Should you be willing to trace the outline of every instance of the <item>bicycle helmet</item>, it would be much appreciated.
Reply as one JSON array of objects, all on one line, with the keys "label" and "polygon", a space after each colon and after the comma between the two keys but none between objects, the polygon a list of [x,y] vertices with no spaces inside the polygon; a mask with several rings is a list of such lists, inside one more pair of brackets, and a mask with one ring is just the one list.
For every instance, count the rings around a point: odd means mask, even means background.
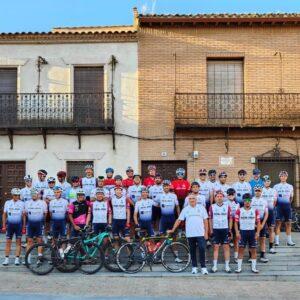
[{"label": "bicycle helmet", "polygon": [[176,171],[176,175],[179,176],[184,176],[185,174],[185,169],[181,168],[178,168]]},{"label": "bicycle helmet", "polygon": [[106,169],[105,171],[106,175],[108,173],[114,173],[114,169],[110,167]]},{"label": "bicycle helmet", "polygon": [[11,190],[11,194],[14,195],[20,195],[21,192],[19,188],[14,188]]},{"label": "bicycle helmet", "polygon": [[54,193],[56,191],[60,191],[61,193],[62,189],[60,186],[55,186],[53,189]]},{"label": "bicycle helmet", "polygon": [[93,170],[94,168],[92,164],[89,164],[85,166],[84,170],[91,169]]},{"label": "bicycle helmet", "polygon": [[49,177],[47,180],[48,183],[52,183],[56,181],[54,177]]},{"label": "bicycle helmet", "polygon": [[76,194],[77,196],[80,195],[85,195],[85,191],[83,189],[79,189]]},{"label": "bicycle helmet", "polygon": [[30,175],[26,175],[25,177],[24,175],[24,181],[29,182],[27,181],[32,181],[32,177]]}]

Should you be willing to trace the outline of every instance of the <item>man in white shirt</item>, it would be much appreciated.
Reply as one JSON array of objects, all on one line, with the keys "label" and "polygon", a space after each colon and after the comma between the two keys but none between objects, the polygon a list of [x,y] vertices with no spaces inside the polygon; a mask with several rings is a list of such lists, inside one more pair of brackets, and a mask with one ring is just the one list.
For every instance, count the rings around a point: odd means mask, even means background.
[{"label": "man in white shirt", "polygon": [[242,169],[238,171],[238,177],[239,181],[238,181],[231,186],[233,187],[236,192],[236,199],[237,201],[240,205],[240,207],[243,207],[244,204],[243,199],[243,195],[249,193],[252,195],[252,189],[250,184],[246,181],[246,177],[247,173],[245,170]]},{"label": "man in white shirt", "polygon": [[57,173],[57,180],[58,178],[57,186],[60,186],[62,189],[62,198],[67,199],[67,197],[68,193],[71,188],[71,184],[66,181],[66,177],[67,175],[65,171],[60,171],[58,172]]},{"label": "man in white shirt", "polygon": [[198,274],[196,251],[198,246],[200,258],[201,272],[203,275],[207,275],[208,273],[205,263],[205,259],[206,241],[208,238],[208,217],[206,209],[201,205],[197,205],[197,200],[195,195],[191,194],[189,196],[189,205],[185,207],[180,214],[173,227],[172,230],[169,230],[168,233],[174,233],[177,228],[178,228],[182,221],[185,221],[186,232],[186,236],[189,244],[192,262],[192,274]]},{"label": "man in white shirt", "polygon": [[31,196],[32,182],[32,177],[29,175],[27,175],[24,177],[25,187],[21,189],[20,194],[20,198],[23,202],[27,202],[27,201],[31,200]]},{"label": "man in white shirt", "polygon": [[197,181],[199,183],[200,187],[200,194],[204,196],[205,198],[206,204],[206,208],[208,212],[209,210],[209,208],[212,203],[213,199],[213,191],[212,186],[210,182],[206,180],[207,173],[206,169],[200,169],[199,172],[199,179],[195,181]]},{"label": "man in white shirt", "polygon": [[230,187],[231,186],[227,184],[227,173],[223,171],[221,173],[220,171],[218,178],[219,176],[219,182],[216,182],[214,186],[214,194],[217,190],[221,190],[223,192],[224,196],[223,203],[224,201],[224,203],[228,201],[227,195],[227,191]]},{"label": "man in white shirt", "polygon": [[46,178],[47,174],[48,174],[46,170],[42,169],[41,168],[38,172],[38,180],[34,181],[33,186],[33,187],[39,191],[39,194],[42,199],[43,195],[44,190],[48,188],[48,184]]}]

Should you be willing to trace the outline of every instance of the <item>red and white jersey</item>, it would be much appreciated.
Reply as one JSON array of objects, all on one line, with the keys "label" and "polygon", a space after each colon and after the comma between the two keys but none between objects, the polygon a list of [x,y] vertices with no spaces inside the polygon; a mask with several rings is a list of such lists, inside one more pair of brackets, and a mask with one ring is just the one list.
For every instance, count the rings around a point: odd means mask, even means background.
[{"label": "red and white jersey", "polygon": [[210,202],[210,195],[212,191],[212,186],[210,182],[209,181],[205,181],[197,180],[198,184],[199,182],[200,188],[200,194],[204,196],[206,201],[206,202]]},{"label": "red and white jersey", "polygon": [[111,199],[111,204],[113,215],[113,219],[126,220],[127,215],[126,213],[128,208],[130,208],[130,204],[128,200],[125,196],[123,196],[119,198],[115,196]]},{"label": "red and white jersey", "polygon": [[233,219],[234,220],[236,212],[240,207],[240,204],[238,203],[234,200],[233,201],[229,200],[227,202],[231,209],[231,215]]},{"label": "red and white jersey", "polygon": [[143,185],[147,187],[149,186],[153,186],[155,183],[155,177],[154,177],[148,176],[150,177],[146,177],[143,181]]},{"label": "red and white jersey", "polygon": [[222,205],[220,205],[216,203],[214,203],[210,208],[209,212],[209,216],[212,221],[213,225],[213,229],[228,229],[229,227],[229,221],[231,218],[231,213],[230,206],[226,203],[222,203]]},{"label": "red and white jersey", "polygon": [[97,201],[97,200],[91,203],[92,211],[92,215],[93,217],[92,222],[93,224],[98,223],[103,223],[107,224],[108,222],[108,215],[112,213],[110,205],[108,201]]},{"label": "red and white jersey", "polygon": [[276,190],[270,187],[268,188],[264,187],[262,191],[262,195],[261,197],[268,203],[268,207],[270,210],[274,209],[274,203],[276,202],[277,198],[277,194]]},{"label": "red and white jersey", "polygon": [[259,211],[251,207],[248,209],[247,210],[244,206],[236,211],[235,218],[235,222],[238,222],[240,226],[240,230],[255,230],[255,226],[260,220],[260,218]]},{"label": "red and white jersey", "polygon": [[266,200],[263,199],[265,198],[259,197],[261,198],[253,197],[251,203],[251,207],[256,210],[258,210],[259,214],[260,214],[260,218],[263,219],[265,215],[268,211],[268,204]]},{"label": "red and white jersey", "polygon": [[123,180],[122,182],[123,188],[124,186],[127,190],[128,188],[128,187],[132,186],[134,183],[133,178],[127,178]]},{"label": "red and white jersey", "polygon": [[94,177],[85,177],[81,179],[81,186],[85,193],[85,196],[91,196],[91,191],[96,188],[96,178]]},{"label": "red and white jersey", "polygon": [[184,200],[188,194],[190,190],[190,184],[187,180],[183,179],[175,179],[177,180],[173,180],[172,183],[171,183],[174,189],[174,191],[177,196],[178,200]]}]

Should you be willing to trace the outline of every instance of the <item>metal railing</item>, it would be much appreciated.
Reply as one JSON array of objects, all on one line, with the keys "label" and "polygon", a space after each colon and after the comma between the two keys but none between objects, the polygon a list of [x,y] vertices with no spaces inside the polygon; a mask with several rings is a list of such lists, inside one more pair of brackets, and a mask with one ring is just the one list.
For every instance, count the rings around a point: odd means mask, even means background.
[{"label": "metal railing", "polygon": [[277,126],[300,126],[300,93],[255,93],[233,94],[218,94],[196,93],[175,93],[175,122],[176,126],[193,126],[200,127],[211,126],[215,127],[220,126],[264,126],[268,127]]},{"label": "metal railing", "polygon": [[17,128],[25,129],[44,128],[56,129],[65,128],[89,129],[90,128],[108,128],[113,126],[113,116],[112,112],[113,106],[113,95],[110,93],[20,93],[14,94],[0,93],[0,128],[12,129]]}]

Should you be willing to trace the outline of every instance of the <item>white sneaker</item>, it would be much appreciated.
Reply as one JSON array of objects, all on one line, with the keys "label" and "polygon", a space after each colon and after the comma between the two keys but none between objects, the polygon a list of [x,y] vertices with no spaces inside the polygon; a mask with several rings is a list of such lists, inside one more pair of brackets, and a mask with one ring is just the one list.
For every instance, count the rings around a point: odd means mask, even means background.
[{"label": "white sneaker", "polygon": [[198,268],[196,267],[192,267],[192,272],[190,273],[195,274],[199,273],[198,272]]},{"label": "white sneaker", "polygon": [[269,249],[269,253],[272,254],[276,254],[276,252],[274,248],[273,247]]},{"label": "white sneaker", "polygon": [[231,273],[231,268],[229,267],[225,267],[225,272],[227,273]]},{"label": "white sneaker", "polygon": [[208,275],[208,271],[207,268],[201,268],[201,271],[202,275]]},{"label": "white sneaker", "polygon": [[243,271],[241,270],[243,269],[239,268],[235,270],[235,273],[241,273]]},{"label": "white sneaker", "polygon": [[21,258],[17,257],[16,256],[14,264],[17,266],[20,265],[20,259]]},{"label": "white sneaker", "polygon": [[7,257],[6,256],[2,264],[4,266],[8,266],[9,264],[9,258]]},{"label": "white sneaker", "polygon": [[176,263],[182,263],[184,261],[180,259],[181,258],[176,257],[175,260]]},{"label": "white sneaker", "polygon": [[287,241],[287,246],[295,246],[296,244],[292,241],[288,242]]},{"label": "white sneaker", "polygon": [[258,274],[256,273],[260,273],[258,272],[260,271],[255,268],[251,268],[251,270],[252,272]]},{"label": "white sneaker", "polygon": [[260,260],[260,262],[266,263],[270,260],[269,259],[265,257],[261,257]]},{"label": "white sneaker", "polygon": [[279,242],[275,242],[274,244],[275,246],[279,246]]},{"label": "white sneaker", "polygon": [[218,271],[217,267],[215,266],[212,267],[212,272],[215,273]]}]

